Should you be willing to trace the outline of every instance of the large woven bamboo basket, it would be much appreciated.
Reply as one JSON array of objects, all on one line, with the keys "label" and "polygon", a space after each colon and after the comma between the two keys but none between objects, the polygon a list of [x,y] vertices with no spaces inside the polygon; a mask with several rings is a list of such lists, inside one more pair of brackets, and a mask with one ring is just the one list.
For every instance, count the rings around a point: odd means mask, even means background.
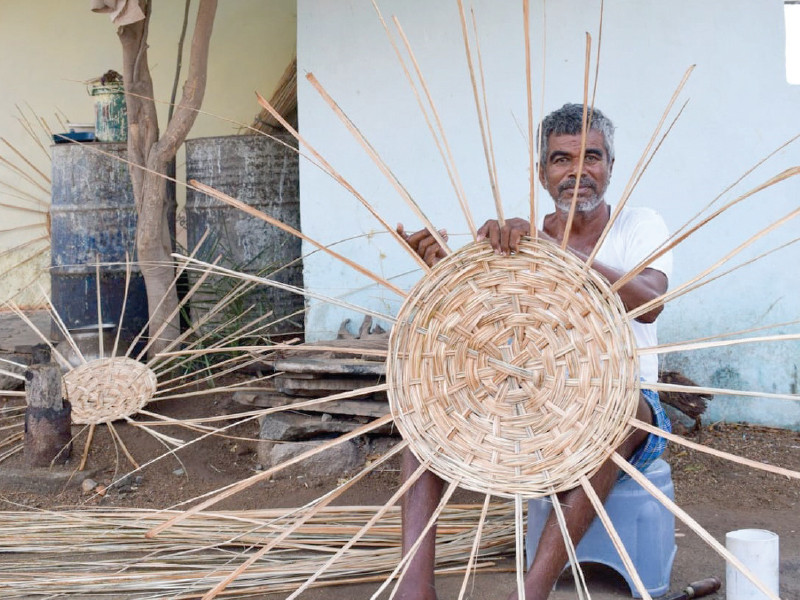
[{"label": "large woven bamboo basket", "polygon": [[570,253],[547,241],[525,240],[515,256],[496,255],[487,243],[473,243],[443,260],[410,292],[391,334],[387,372],[390,406],[398,428],[422,463],[430,460],[430,469],[443,478],[473,490],[509,497],[518,494],[533,498],[575,487],[583,475],[591,476],[628,434],[628,420],[635,414],[639,393],[638,365],[633,334],[619,297],[611,291],[606,280]]}]

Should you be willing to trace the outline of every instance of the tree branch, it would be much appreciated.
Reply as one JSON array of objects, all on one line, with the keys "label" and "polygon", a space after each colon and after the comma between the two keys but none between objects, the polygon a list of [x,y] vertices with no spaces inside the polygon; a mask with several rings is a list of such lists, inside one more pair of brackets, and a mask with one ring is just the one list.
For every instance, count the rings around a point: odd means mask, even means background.
[{"label": "tree branch", "polygon": [[177,95],[177,91],[182,65],[183,50],[189,15],[191,0],[185,0],[184,18],[178,44],[176,71],[168,109],[168,113],[167,124],[172,120],[175,105],[175,100]]},{"label": "tree branch", "polygon": [[155,150],[160,161],[166,161],[174,156],[178,148],[184,141],[196,119],[197,111],[201,106],[206,86],[208,57],[211,36],[217,5],[217,0],[201,0],[199,5],[191,48],[188,72],[181,100],[172,119],[168,124]]}]

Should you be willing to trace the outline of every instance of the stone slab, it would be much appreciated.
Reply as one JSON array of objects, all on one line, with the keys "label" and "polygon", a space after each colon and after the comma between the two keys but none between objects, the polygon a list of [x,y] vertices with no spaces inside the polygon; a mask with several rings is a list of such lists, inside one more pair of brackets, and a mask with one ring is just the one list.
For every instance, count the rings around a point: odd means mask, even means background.
[{"label": "stone slab", "polygon": [[359,376],[372,375],[385,375],[385,362],[371,361],[356,359],[328,358],[324,359],[302,358],[292,358],[274,360],[274,367],[276,371],[285,371],[291,373],[305,373],[351,375]]},{"label": "stone slab", "polygon": [[[356,471],[362,468],[366,459],[366,454],[363,448],[348,440],[319,453],[315,454],[299,463],[278,471],[274,476],[275,479],[295,478],[302,479],[311,484],[315,482],[337,478]],[[263,442],[259,444],[258,454],[260,464],[266,468],[279,465],[300,454],[319,447],[326,442],[320,441],[288,442],[281,443]]]},{"label": "stone slab", "polygon": [[347,433],[362,425],[351,420],[331,418],[329,414],[317,415],[306,415],[301,413],[287,412],[268,414],[261,418],[259,437],[263,440],[287,441],[297,441],[314,439],[326,434],[335,433]]},{"label": "stone slab", "polygon": [[[0,369],[22,375],[25,368],[12,365],[5,361],[23,364],[26,368],[31,362],[33,347],[44,342],[28,324],[11,311],[0,311],[0,358],[6,360],[0,360]],[[51,320],[50,313],[45,310],[28,311],[26,315],[41,332],[49,339]],[[21,389],[25,383],[18,378],[0,373],[0,390],[8,390]]]},{"label": "stone slab", "polygon": [[4,492],[49,493],[56,494],[62,491],[67,487],[80,487],[84,479],[94,477],[95,471],[75,471],[74,467],[61,467],[52,469],[48,467],[9,468],[4,465],[0,470],[0,490]]},{"label": "stone slab", "polygon": [[[318,405],[304,407],[303,412],[315,412],[342,415],[351,415],[377,418],[388,414],[389,410],[388,401],[385,399],[379,400],[354,399],[323,402]],[[240,404],[268,408],[287,406],[297,401],[297,399],[279,393],[267,392],[249,392],[241,391],[235,393],[233,399]]]}]

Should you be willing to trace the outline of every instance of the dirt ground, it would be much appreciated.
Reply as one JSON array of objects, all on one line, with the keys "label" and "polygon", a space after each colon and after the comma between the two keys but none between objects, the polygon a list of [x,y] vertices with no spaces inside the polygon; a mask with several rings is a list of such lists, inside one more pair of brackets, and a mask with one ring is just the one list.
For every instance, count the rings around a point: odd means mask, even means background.
[{"label": "dirt ground", "polygon": [[[781,599],[800,599],[800,482],[672,445],[666,457],[672,468],[677,503],[724,544],[725,531],[744,528],[763,528],[779,533],[781,546]],[[204,439],[178,452],[178,459],[169,456],[145,467],[124,485],[109,490],[104,496],[84,493],[78,485],[68,485],[56,493],[36,489],[36,474],[30,472],[25,484],[0,482],[0,493],[6,509],[105,506],[156,508],[170,507],[257,472],[256,425],[253,421],[231,428],[229,437]],[[800,471],[800,433],[740,425],[714,425],[686,435],[689,439],[739,455]],[[316,482],[294,478],[261,483],[221,503],[219,509],[250,509],[300,505],[322,494],[331,482]],[[725,581],[725,562],[685,525],[677,521],[677,554],[672,574],[671,591],[678,591],[690,582],[714,575]],[[131,469],[129,462],[114,443],[106,427],[98,428],[88,456],[87,473],[100,484],[107,485]],[[395,489],[399,478],[397,463],[390,463],[344,496],[339,503],[374,505],[384,503]],[[189,400],[159,403],[154,410],[180,419],[202,414],[232,414],[244,409],[222,395]],[[504,599],[514,586],[512,557],[499,564],[499,572],[478,573],[467,597],[487,600]],[[163,453],[163,446],[146,433],[127,424],[115,426],[134,458],[141,463]],[[588,573],[592,597],[599,600],[630,597],[623,580],[608,569],[597,568]],[[328,587],[307,592],[302,597],[311,600],[339,600],[368,598],[375,585]],[[457,598],[462,576],[442,576],[437,581],[439,600]],[[84,446],[86,431],[76,436],[71,463],[55,470],[74,470]],[[21,453],[0,464],[0,474],[26,470]],[[576,597],[568,578],[561,582],[551,598],[559,600]],[[158,430],[187,439],[197,434],[171,425]],[[479,502],[483,499],[471,492],[458,492],[455,502]],[[724,590],[708,598],[724,599]],[[264,600],[276,600],[284,595],[270,595]]]}]

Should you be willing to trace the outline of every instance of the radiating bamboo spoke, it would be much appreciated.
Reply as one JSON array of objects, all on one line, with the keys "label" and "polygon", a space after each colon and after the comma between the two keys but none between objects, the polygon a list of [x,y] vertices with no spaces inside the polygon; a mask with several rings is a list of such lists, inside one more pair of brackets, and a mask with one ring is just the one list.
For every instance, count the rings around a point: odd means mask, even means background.
[{"label": "radiating bamboo spoke", "polygon": [[[589,122],[587,121],[588,105],[589,72],[591,57],[591,35],[586,31],[584,73],[582,110],[581,125],[581,135],[578,167],[575,177],[576,182],[574,187],[568,215],[564,230],[564,234],[561,244],[561,249],[566,250],[572,229],[572,226],[576,209],[581,179],[585,163],[585,155]],[[543,160],[547,161],[548,157],[544,157]]]},{"label": "radiating bamboo spoke", "polygon": [[581,480],[581,486],[592,504],[597,515],[600,519],[613,544],[634,584],[634,586],[642,598],[646,600],[653,600],[644,585],[639,574],[632,561],[602,502],[592,486],[588,478],[584,476]]},{"label": "radiating bamboo spoke", "polygon": [[526,570],[525,566],[524,549],[525,534],[524,521],[524,499],[521,494],[516,494],[514,498],[514,514],[516,547],[515,558],[515,576],[517,591],[517,596],[519,600],[525,600],[526,596],[525,591],[525,576]]},{"label": "radiating bamboo spoke", "polygon": [[373,526],[418,480],[425,472],[428,467],[428,463],[422,462],[419,466],[403,483],[392,496],[347,543],[342,546],[334,555],[296,590],[285,600],[293,600],[296,598],[327,570]]},{"label": "radiating bamboo spoke", "polygon": [[733,565],[764,594],[771,600],[781,600],[768,589],[764,585],[739,559],[732,554],[686,512],[679,507],[640,472],[615,451],[611,457],[615,464],[645,489],[664,506],[684,523],[728,562]]},{"label": "radiating bamboo spoke", "polygon": [[389,597],[389,600],[394,598],[399,588],[400,583],[406,575],[411,564],[421,547],[425,537],[428,533],[436,524],[440,516],[453,494],[461,482],[457,480],[450,483],[445,491],[441,496],[440,501],[415,541],[398,563],[396,567],[381,585],[373,594],[370,600],[377,600],[383,590],[386,589],[396,575],[397,581]]},{"label": "radiating bamboo spoke", "polygon": [[717,395],[740,396],[796,401],[800,401],[800,394],[788,394],[743,390],[739,390],[727,388],[719,388],[699,386],[693,386],[652,382],[641,382],[641,388],[650,389],[655,391],[678,392],[684,392],[692,394],[708,394]]},{"label": "radiating bamboo spoke", "polygon": [[664,354],[700,350],[746,344],[771,342],[790,341],[796,341],[800,340],[800,334],[778,334],[769,336],[756,336],[742,339],[722,340],[714,340],[692,343],[675,343],[667,345],[661,345],[648,348],[637,349],[637,354],[640,356],[656,354]]},{"label": "radiating bamboo spoke", "polygon": [[[766,155],[745,171],[694,215],[688,219],[685,224],[672,233],[652,254],[662,255],[667,247],[674,247],[673,241],[683,235],[684,230],[690,227],[692,223],[715,204],[721,198],[740,183],[749,175],[768,160],[800,138],[800,134],[797,134]],[[697,229],[709,220],[705,220],[700,225],[692,227],[693,231]],[[652,262],[649,256],[641,262]],[[748,196],[745,196],[733,201],[735,203]]]},{"label": "radiating bamboo spoke", "polygon": [[498,183],[493,170],[488,128],[488,124],[484,123],[484,111],[481,105],[470,43],[465,11],[462,0],[457,0],[461,26],[462,38],[464,43],[467,65],[469,71],[477,117],[483,145],[484,156],[491,190],[495,205],[496,214],[500,225],[504,225],[505,221]]},{"label": "radiating bamboo spoke", "polygon": [[367,315],[392,323],[396,320],[392,316],[365,308],[333,298],[323,294],[313,292],[309,290],[267,279],[253,275],[237,272],[233,270],[218,266],[214,266],[205,262],[178,254],[173,254],[174,257],[182,261],[200,266],[205,269],[212,269],[216,272],[224,274],[244,280],[262,284],[284,290],[345,308],[362,314]]},{"label": "radiating bamboo spoke", "polygon": [[[691,74],[694,69],[694,65],[688,68],[666,107],[659,122],[656,127],[636,166],[627,184],[619,201],[615,207],[600,237],[596,243],[592,252],[586,262],[587,266],[591,266],[599,250],[631,194],[635,183],[650,151],[668,115]],[[619,284],[618,288],[625,284]]]},{"label": "radiating bamboo spoke", "polygon": [[434,127],[408,68],[375,0],[372,1],[373,6],[392,46],[414,95],[438,150],[459,203],[473,238],[476,239],[476,229],[454,158],[437,109],[411,46],[397,18],[393,16],[393,21],[400,35],[411,61],[436,123],[436,130]]},{"label": "radiating bamboo spoke", "polygon": [[475,17],[474,8],[470,6],[470,12],[472,20],[476,54],[478,65],[478,72],[480,79],[481,96],[482,100],[480,104],[477,108],[482,111],[482,118],[486,125],[486,133],[488,145],[488,149],[489,167],[496,192],[496,200],[498,208],[498,218],[500,222],[504,221],[502,206],[502,201],[496,162],[488,102],[486,91],[485,77],[477,25],[477,21]]},{"label": "radiating bamboo spoke", "polygon": [[713,448],[709,446],[693,442],[683,437],[667,432],[652,425],[632,417],[629,422],[633,426],[649,433],[666,439],[672,442],[688,448],[737,463],[749,467],[795,479],[800,479],[800,471],[796,471],[765,463],[756,461],[750,459]]},{"label": "radiating bamboo spoke", "polygon": [[[664,245],[658,250],[647,257],[635,267],[612,285],[612,290],[617,291],[657,259],[675,247],[712,220],[742,201],[776,184],[784,181],[800,173],[800,166],[787,169],[758,186],[732,200],[696,225],[690,228],[686,232]],[[756,235],[761,237],[775,228],[775,223],[773,226],[765,228]]]},{"label": "radiating bamboo spoke", "polygon": [[590,596],[582,568],[578,560],[576,550],[567,526],[566,520],[561,503],[556,493],[554,491],[550,496],[553,511],[556,517],[556,521],[559,526],[566,549],[576,589],[578,596],[578,600],[590,600]]},{"label": "radiating bamboo spoke", "polygon": [[459,593],[458,600],[463,600],[465,596],[469,580],[473,573],[479,550],[483,531],[492,495],[486,494],[482,510],[477,524],[475,540],[472,546]]},{"label": "radiating bamboo spoke", "polygon": [[310,457],[325,451],[337,445],[371,431],[391,422],[392,416],[386,415],[343,435],[300,454],[279,464],[241,481],[195,506],[178,515],[173,517],[164,523],[150,530],[147,534],[147,538],[152,538],[168,528],[194,514],[244,489],[258,482],[269,478],[288,467],[301,462]]},{"label": "radiating bamboo spoke", "polygon": [[450,249],[445,240],[434,225],[424,213],[418,204],[385,163],[377,152],[369,143],[360,131],[322,86],[312,73],[308,73],[306,78],[343,123],[395,189],[398,193],[422,222],[446,253],[450,254]]},{"label": "radiating bamboo spoke", "polygon": [[257,93],[258,102],[264,108],[301,144],[311,153],[325,171],[349,192],[369,211],[398,242],[400,246],[406,248],[412,256],[425,271],[429,269],[428,265],[409,247],[395,229],[387,222],[381,216],[363,196],[342,176],[332,166],[314,147],[271,106],[267,100]]},{"label": "radiating bamboo spoke", "polygon": [[51,183],[50,177],[43,172],[37,167],[16,147],[12,144],[4,137],[0,137],[0,140],[35,173],[47,184]]},{"label": "radiating bamboo spoke", "polygon": [[195,356],[207,354],[221,353],[241,351],[260,352],[278,352],[284,350],[289,350],[306,353],[323,352],[338,352],[377,357],[386,357],[388,351],[376,349],[340,346],[330,346],[318,343],[308,344],[294,344],[276,343],[278,344],[264,345],[233,346],[220,348],[212,348],[159,353],[159,356],[169,357],[176,356]]},{"label": "radiating bamboo spoke", "polygon": [[211,600],[219,595],[233,581],[247,569],[316,515],[333,501],[339,497],[367,474],[373,471],[394,456],[401,450],[407,447],[407,442],[400,442],[374,462],[340,485],[331,493],[327,494],[286,528],[278,535],[251,556],[203,596],[202,600]]}]

